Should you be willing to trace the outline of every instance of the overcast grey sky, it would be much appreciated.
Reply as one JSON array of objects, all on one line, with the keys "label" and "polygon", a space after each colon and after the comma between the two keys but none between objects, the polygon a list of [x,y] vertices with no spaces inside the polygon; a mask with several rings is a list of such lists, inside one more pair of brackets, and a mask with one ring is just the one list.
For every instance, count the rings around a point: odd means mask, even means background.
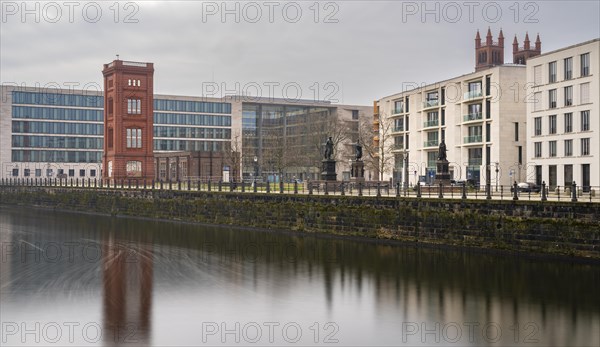
[{"label": "overcast grey sky", "polygon": [[372,100],[402,91],[403,83],[431,83],[474,71],[474,38],[478,28],[484,39],[489,26],[496,40],[501,27],[506,38],[505,61],[512,62],[512,40],[516,33],[521,44],[527,31],[533,43],[539,32],[544,52],[600,37],[600,1],[427,1],[277,1],[263,2],[241,1],[174,1],[164,2],[142,1],[50,2],[28,1],[25,8],[20,1],[1,0],[0,58],[0,81],[4,84],[35,86],[78,84],[92,86],[102,86],[102,64],[112,61],[118,53],[123,60],[154,62],[155,66],[155,93],[201,96],[220,96],[227,93],[244,92],[255,95],[311,99],[326,99],[346,104],[372,104]]}]

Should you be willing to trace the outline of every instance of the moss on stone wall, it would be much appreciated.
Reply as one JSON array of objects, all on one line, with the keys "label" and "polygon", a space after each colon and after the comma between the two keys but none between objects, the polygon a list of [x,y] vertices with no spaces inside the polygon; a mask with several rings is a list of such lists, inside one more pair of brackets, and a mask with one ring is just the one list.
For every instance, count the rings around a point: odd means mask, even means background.
[{"label": "moss on stone wall", "polygon": [[0,203],[6,204],[32,206],[118,215],[134,216],[216,224],[231,224],[253,227],[382,239],[419,243],[474,247],[581,257],[600,259],[600,204],[561,202],[547,202],[433,199],[300,195],[215,192],[186,192],[141,190],[135,191],[17,187],[0,187]]}]

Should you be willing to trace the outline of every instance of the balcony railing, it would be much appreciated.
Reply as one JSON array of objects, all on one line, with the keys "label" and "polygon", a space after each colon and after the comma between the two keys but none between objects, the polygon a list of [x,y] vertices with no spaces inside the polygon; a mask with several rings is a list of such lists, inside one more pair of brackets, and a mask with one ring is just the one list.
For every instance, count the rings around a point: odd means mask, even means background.
[{"label": "balcony railing", "polygon": [[392,132],[400,132],[404,131],[404,127],[393,127],[392,130]]},{"label": "balcony railing", "polygon": [[479,120],[482,120],[483,118],[481,111],[476,113],[471,113],[463,116],[464,122]]},{"label": "balcony railing", "polygon": [[437,100],[427,100],[423,102],[423,108],[425,108],[434,107],[439,105],[439,100],[435,99]]},{"label": "balcony railing", "polygon": [[392,110],[393,114],[397,114],[404,113],[404,111],[403,107],[399,107],[401,108],[395,108]]},{"label": "balcony railing", "polygon": [[482,164],[482,158],[471,158],[468,160],[468,164],[471,166],[481,166]]},{"label": "balcony railing", "polygon": [[425,121],[423,124],[423,126],[424,128],[438,126],[439,122],[440,121],[436,119],[436,120]]},{"label": "balcony railing", "polygon": [[463,98],[464,100],[468,100],[476,98],[482,97],[483,95],[482,91],[478,90],[480,91],[471,91],[464,93],[464,97]]},{"label": "balcony railing", "polygon": [[438,146],[438,141],[437,139],[435,140],[429,140],[424,142],[423,146],[426,147],[433,147]]},{"label": "balcony railing", "polygon": [[482,142],[482,135],[477,135],[475,136],[468,136],[464,137],[464,143],[475,143]]},{"label": "balcony railing", "polygon": [[392,146],[392,150],[397,151],[405,150],[404,149],[404,145],[402,144],[395,144]]}]

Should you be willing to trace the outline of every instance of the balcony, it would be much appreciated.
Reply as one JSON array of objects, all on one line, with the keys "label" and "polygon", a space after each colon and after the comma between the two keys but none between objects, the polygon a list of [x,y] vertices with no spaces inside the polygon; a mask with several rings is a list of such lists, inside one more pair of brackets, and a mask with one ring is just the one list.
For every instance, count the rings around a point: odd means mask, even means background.
[{"label": "balcony", "polygon": [[402,132],[404,131],[404,127],[393,127],[392,130],[393,133],[398,132]]},{"label": "balcony", "polygon": [[482,91],[480,90],[478,91],[471,91],[464,93],[463,98],[463,100],[467,101],[468,100],[482,97],[483,95]]},{"label": "balcony", "polygon": [[398,108],[396,108],[392,110],[392,114],[399,114],[404,113],[404,108],[402,107]]},{"label": "balcony", "polygon": [[482,164],[482,158],[470,158],[468,161],[469,166],[481,166]]},{"label": "balcony", "polygon": [[435,127],[439,125],[439,120],[437,119],[434,120],[426,121],[423,123],[423,127],[426,128],[431,127]]},{"label": "balcony", "polygon": [[439,100],[435,99],[436,100],[427,100],[423,102],[423,108],[426,108],[435,107],[439,105]]},{"label": "balcony", "polygon": [[404,151],[404,145],[402,144],[394,144],[391,149],[393,151]]},{"label": "balcony", "polygon": [[475,136],[468,136],[464,137],[464,142],[465,144],[474,143],[478,143],[482,142],[482,135],[477,135]]},{"label": "balcony", "polygon": [[466,122],[480,120],[484,119],[483,118],[481,111],[476,113],[472,113],[465,115],[464,114],[463,121]]},{"label": "balcony", "polygon": [[429,140],[424,142],[423,147],[437,147],[439,142],[438,141],[437,139],[433,140]]}]

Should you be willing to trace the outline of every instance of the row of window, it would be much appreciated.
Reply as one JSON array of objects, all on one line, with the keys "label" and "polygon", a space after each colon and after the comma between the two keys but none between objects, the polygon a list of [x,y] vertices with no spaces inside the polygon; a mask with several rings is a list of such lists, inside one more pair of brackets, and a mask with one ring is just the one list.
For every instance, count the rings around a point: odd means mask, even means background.
[{"label": "row of window", "polygon": [[[34,169],[24,168],[23,171],[23,177],[42,177],[42,169]],[[75,177],[76,169],[68,169],[66,173],[64,169],[57,169],[57,177],[65,175],[69,177]],[[45,177],[54,177],[54,169],[48,168],[45,171]],[[19,168],[12,168],[12,177],[19,177]],[[89,177],[96,177],[97,173],[97,169],[89,169]],[[79,177],[86,177],[86,169],[78,169]]]},{"label": "row of window", "polygon": [[[591,175],[590,164],[580,164],[580,175],[577,179],[577,184],[582,188],[584,192],[589,192],[590,190]],[[563,186],[571,186],[573,181],[576,179],[574,175],[574,165],[570,164],[563,165]],[[558,185],[558,165],[548,165],[548,177],[547,185],[552,189]],[[540,165],[535,165],[535,180],[537,184],[541,184],[543,180],[543,167]]]},{"label": "row of window", "polygon": [[[580,131],[590,131],[590,110],[580,111],[580,128],[579,126]],[[573,132],[573,113],[563,113],[563,133],[569,133]],[[557,115],[548,115],[548,134],[557,134]],[[534,135],[538,136],[542,135],[542,117],[534,117]]]},{"label": "row of window", "polygon": [[186,114],[164,113],[158,113],[154,112],[154,124],[164,124],[187,125],[219,126],[231,126],[231,116],[207,115]]},{"label": "row of window", "polygon": [[[12,106],[12,118],[56,120],[88,121],[103,122],[103,110],[54,108],[22,106]],[[231,116],[209,115],[177,114],[165,113],[154,113],[154,122],[158,124],[198,125],[215,126],[231,126]],[[141,113],[140,104],[137,103],[127,106],[131,108],[129,113]]]},{"label": "row of window", "polygon": [[154,109],[161,111],[170,111],[191,112],[208,113],[212,113],[231,114],[231,103],[204,102],[190,101],[173,100],[159,99],[154,99]]},{"label": "row of window", "polygon": [[84,163],[97,163],[101,162],[102,152],[94,151],[67,151],[45,150],[12,150],[12,162],[61,162]]},{"label": "row of window", "polygon": [[[31,92],[13,91],[12,96],[13,104],[22,104],[45,105],[101,108],[104,107],[104,96],[73,94],[47,93]],[[231,114],[231,103],[205,102],[160,99],[154,99],[154,110],[171,111],[209,113]]]},{"label": "row of window", "polygon": [[[573,139],[563,140],[563,157],[570,157],[574,155],[573,150]],[[580,155],[585,156],[590,155],[590,138],[581,138],[580,141]],[[557,141],[548,141],[548,157],[557,157]],[[542,158],[542,142],[534,142],[534,158]]]},{"label": "row of window", "polygon": [[223,146],[224,142],[218,141],[205,141],[183,140],[154,140],[154,149],[164,151],[219,151],[223,150]]},{"label": "row of window", "polygon": [[90,135],[103,135],[103,124],[77,123],[53,122],[22,121],[12,121],[12,133],[31,133],[54,134]]},{"label": "row of window", "polygon": [[[590,75],[590,53],[586,53],[579,56],[579,76],[584,77]],[[563,72],[563,80],[569,80],[573,78],[573,57],[568,57],[562,60]],[[548,79],[549,83],[557,82],[558,78],[557,75],[557,71],[558,61],[548,62]],[[541,66],[536,66],[534,69],[534,77],[536,86],[541,84]]]},{"label": "row of window", "polygon": [[80,149],[103,149],[103,138],[78,137],[48,136],[12,135],[12,147],[39,148],[57,148]]},{"label": "row of window", "polygon": [[[583,83],[579,85],[579,104],[586,104],[590,103],[590,83]],[[574,105],[573,86],[567,86],[562,89],[563,102],[561,106],[565,107]],[[548,90],[548,108],[553,109],[558,107],[558,98],[557,89]],[[536,92],[534,95],[534,111],[538,111],[542,110],[542,92]]]},{"label": "row of window", "polygon": [[103,96],[90,95],[70,94],[45,93],[13,91],[12,95],[13,99],[13,104],[24,104],[47,105],[63,106],[84,107],[91,107],[100,108],[104,106]]},{"label": "row of window", "polygon": [[16,106],[12,106],[12,117],[15,118],[38,119],[57,120],[89,121],[103,122],[103,110],[81,109],[51,108],[45,107]]},{"label": "row of window", "polygon": [[184,127],[158,126],[154,126],[154,137],[168,137],[191,138],[195,138],[202,139],[200,138],[211,139],[231,139],[231,130],[222,128],[206,128]]}]

